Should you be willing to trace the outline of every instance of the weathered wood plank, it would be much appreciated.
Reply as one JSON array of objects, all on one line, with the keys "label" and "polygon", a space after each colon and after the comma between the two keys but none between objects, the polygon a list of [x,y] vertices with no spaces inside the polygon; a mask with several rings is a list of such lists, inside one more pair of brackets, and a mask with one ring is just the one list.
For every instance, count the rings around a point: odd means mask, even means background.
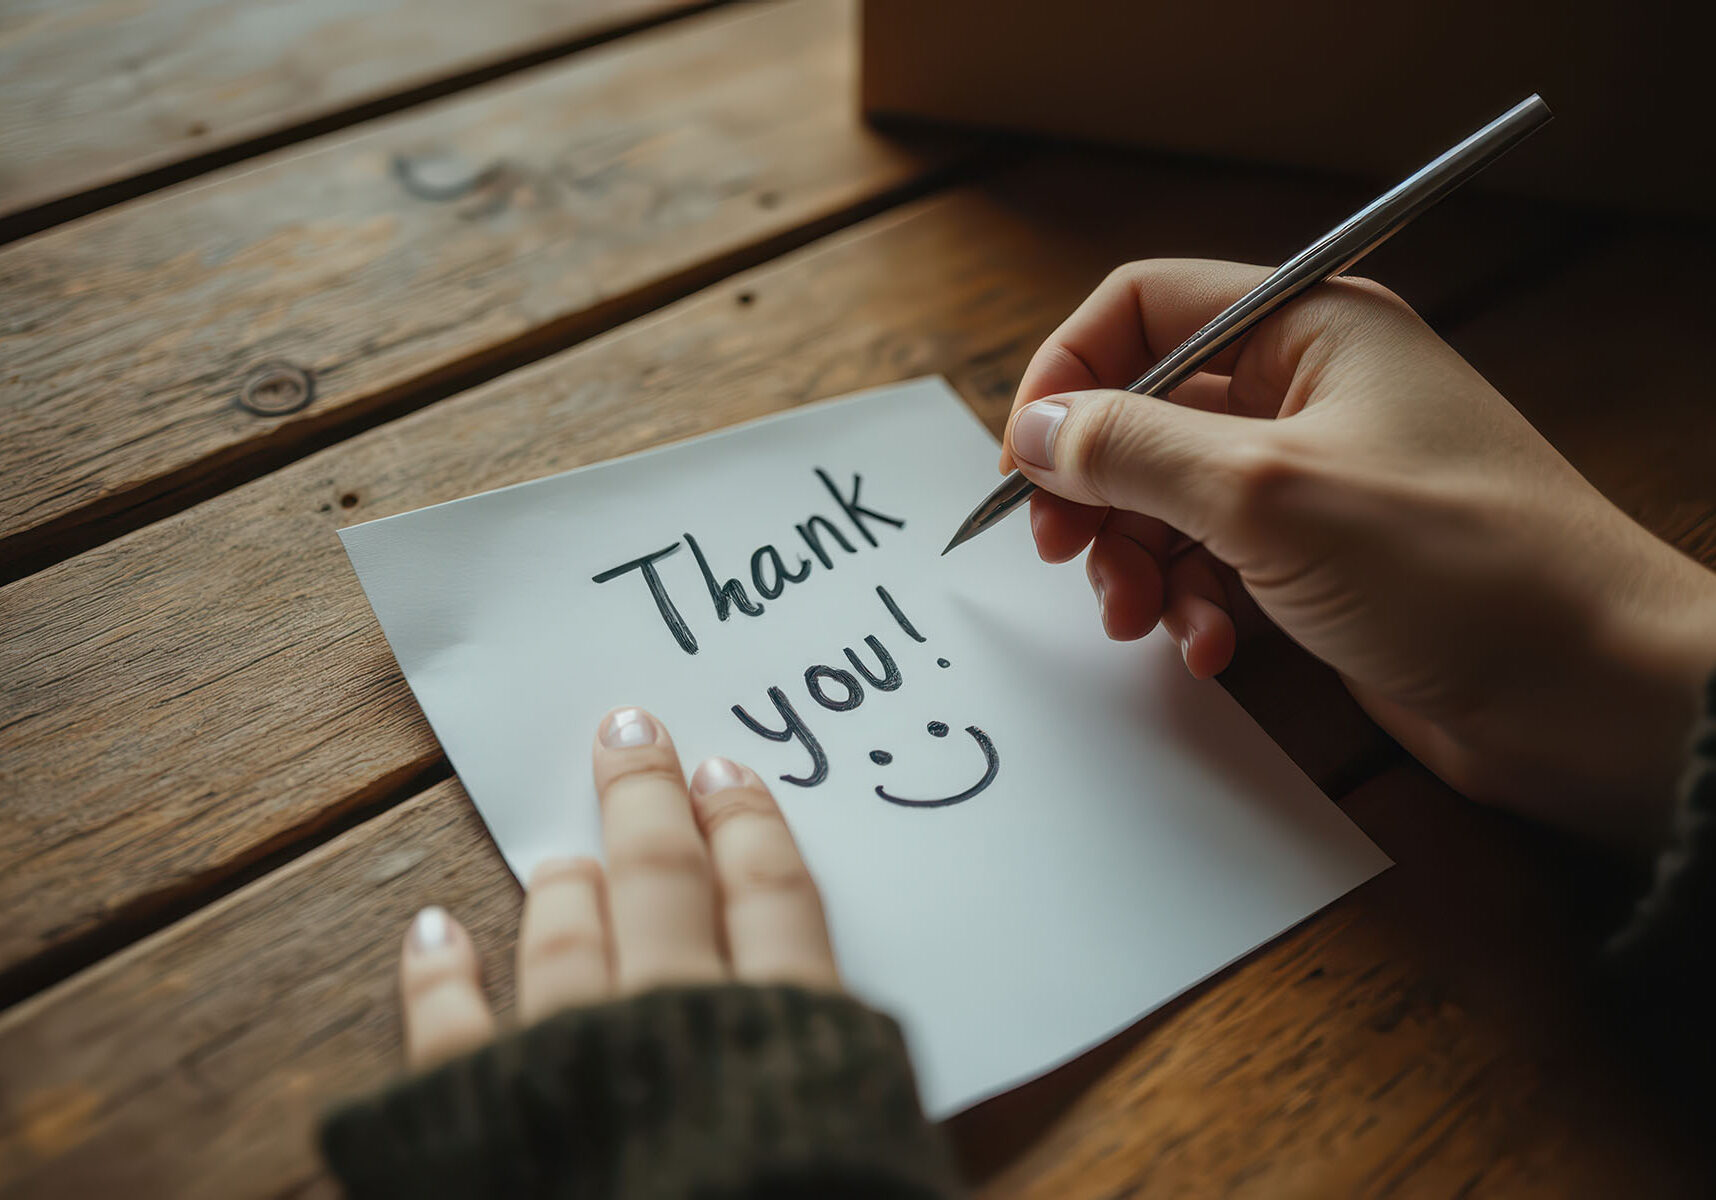
[{"label": "weathered wood plank", "polygon": [[[1430,1195],[1523,1196],[1704,1195],[1711,1178],[1709,1152],[1612,1060],[1579,997],[1578,969],[1590,931],[1569,926],[1568,885],[1539,840],[1455,798],[1415,768],[1393,772],[1360,789],[1347,806],[1400,865],[1323,915],[1072,1066],[960,1118],[950,1128],[986,1198],[1116,1195]],[[443,784],[0,1017],[0,1191],[18,1198],[125,1193],[139,1197],[260,1197],[318,1184],[310,1132],[321,1105],[392,1073],[400,1054],[391,962],[408,915],[426,902],[445,903],[473,928],[485,953],[491,990],[506,1008],[519,893],[456,783]]]},{"label": "weathered wood plank", "polygon": [[852,9],[847,0],[801,0],[700,16],[265,159],[0,249],[0,399],[8,431],[0,446],[0,559],[37,554],[89,521],[220,472],[230,474],[377,409],[395,408],[613,324],[918,185],[948,161],[868,132],[852,114]]},{"label": "weathered wood plank", "polygon": [[302,0],[282,5],[244,0],[158,0],[145,6],[123,0],[11,0],[0,11],[0,169],[0,217],[31,209],[370,105],[506,62],[563,48],[693,7],[687,0],[509,0],[479,5],[443,0]]},{"label": "weathered wood plank", "polygon": [[483,950],[492,993],[510,1005],[510,944],[516,930],[519,891],[458,785],[450,781],[337,839],[280,871],[0,1017],[0,1194],[10,1197],[229,1197],[278,1195],[303,1184],[317,1172],[310,1135],[318,1107],[394,1069],[399,1043],[392,960],[405,922],[418,906],[443,902],[470,926]]},{"label": "weathered wood plank", "polygon": [[[0,970],[17,972],[42,955],[76,955],[80,939],[195,892],[305,831],[397,788],[440,758],[333,535],[337,526],[532,478],[901,376],[942,371],[997,429],[1024,363],[1040,339],[1118,260],[1160,252],[1269,258],[1352,203],[1352,193],[1303,179],[1155,164],[1082,167],[1069,157],[871,223],[701,294],[654,317],[367,434],[0,591],[0,678],[0,897]],[[1375,733],[1322,678],[1327,705],[1266,704],[1259,717],[1321,782],[1348,781],[1351,762],[1375,754]],[[1384,276],[1430,306],[1493,254],[1403,253]],[[1506,246],[1528,243],[1536,222],[1502,222],[1491,227]],[[1262,675],[1240,689],[1243,698],[1297,695]],[[1285,679],[1310,668],[1302,657],[1280,656]]]},{"label": "weathered wood plank", "polygon": [[1587,1197],[1708,1195],[1715,1172],[1707,1136],[1622,1063],[1582,987],[1600,932],[1570,915],[1588,879],[1565,868],[1557,848],[1543,837],[1460,800],[1415,765],[1384,774],[1343,804],[1398,865],[1321,915],[1112,1043],[1053,1076],[962,1117],[953,1125],[972,1170],[990,1178],[979,1194],[991,1198],[1134,1195]]}]

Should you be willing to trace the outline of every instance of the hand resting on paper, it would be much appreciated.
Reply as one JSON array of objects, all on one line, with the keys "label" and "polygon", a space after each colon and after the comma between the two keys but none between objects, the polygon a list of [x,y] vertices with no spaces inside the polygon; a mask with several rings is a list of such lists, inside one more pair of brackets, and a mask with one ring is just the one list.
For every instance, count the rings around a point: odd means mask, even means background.
[{"label": "hand resting on paper", "polygon": [[321,1130],[324,1153],[350,1196],[584,1195],[616,1198],[751,1193],[936,1198],[959,1192],[951,1160],[921,1111],[897,1025],[842,994],[819,896],[772,795],[754,771],[718,757],[703,762],[687,784],[670,736],[657,719],[639,709],[618,709],[603,721],[592,753],[609,866],[586,860],[546,861],[532,874],[519,931],[516,972],[518,1011],[528,1028],[496,1038],[496,1021],[483,995],[478,956],[470,936],[440,907],[420,911],[406,935],[399,966],[407,1058],[416,1075],[333,1114]]},{"label": "hand resting on paper", "polygon": [[1716,667],[1716,576],[1649,534],[1598,493],[1491,386],[1393,294],[1370,281],[1340,279],[1277,312],[1166,401],[1116,391],[1264,277],[1265,267],[1163,259],[1116,270],[1037,351],[1019,387],[1001,461],[1039,484],[1030,519],[1043,558],[1063,562],[1090,545],[1087,567],[1110,637],[1137,639],[1161,622],[1176,639],[1194,676],[1222,671],[1236,650],[1235,616],[1251,604],[1336,670],[1365,709],[1428,766],[1466,794],[1587,833],[1636,842],[1661,836],[1703,679]]}]

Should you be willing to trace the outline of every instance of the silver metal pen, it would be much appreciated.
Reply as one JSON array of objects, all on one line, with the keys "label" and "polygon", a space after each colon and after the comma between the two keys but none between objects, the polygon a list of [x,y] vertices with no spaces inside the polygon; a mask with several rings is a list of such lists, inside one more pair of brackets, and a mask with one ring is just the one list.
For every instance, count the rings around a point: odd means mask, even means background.
[{"label": "silver metal pen", "polygon": [[[1388,238],[1549,121],[1552,112],[1535,93],[1374,200],[1281,267],[1166,356],[1125,390],[1144,395],[1165,396],[1273,311],[1315,285],[1345,271]],[[1036,486],[1015,470],[965,520],[942,554],[991,527],[1029,498]]]}]

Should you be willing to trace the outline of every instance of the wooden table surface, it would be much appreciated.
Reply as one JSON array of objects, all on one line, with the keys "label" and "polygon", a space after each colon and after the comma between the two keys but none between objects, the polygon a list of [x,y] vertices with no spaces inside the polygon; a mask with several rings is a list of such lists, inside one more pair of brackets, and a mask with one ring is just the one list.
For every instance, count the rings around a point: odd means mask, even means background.
[{"label": "wooden table surface", "polygon": [[[541,476],[873,384],[941,372],[997,432],[1032,348],[1113,264],[1159,254],[1276,260],[1356,205],[1372,185],[1302,173],[869,130],[854,114],[855,12],[848,0],[723,5],[655,0],[299,0],[8,0],[0,12],[0,1196],[244,1197],[332,1193],[308,1139],[319,1106],[385,1075],[400,1055],[391,963],[403,923],[423,903],[447,903],[475,932],[504,1006],[519,894],[407,690],[334,534],[342,526]],[[981,1196],[1702,1195],[1716,1178],[1699,1133],[1610,1050],[1583,997],[1581,968],[1606,915],[1589,856],[1453,797],[1368,723],[1329,674],[1281,639],[1250,645],[1223,682],[1399,865],[1084,1059],[950,1123]],[[1475,361],[1597,485],[1664,537],[1716,564],[1716,417],[1705,364],[1716,232],[1474,195],[1460,196],[1367,263]]]}]

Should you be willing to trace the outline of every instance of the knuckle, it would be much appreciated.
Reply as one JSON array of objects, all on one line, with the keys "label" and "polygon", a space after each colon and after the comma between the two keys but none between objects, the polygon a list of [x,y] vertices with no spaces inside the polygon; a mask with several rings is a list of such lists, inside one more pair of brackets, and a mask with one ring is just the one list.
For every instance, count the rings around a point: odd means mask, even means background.
[{"label": "knuckle", "polygon": [[609,872],[615,880],[660,876],[701,879],[708,877],[709,863],[701,838],[667,833],[650,833],[612,845],[609,851]]},{"label": "knuckle", "polygon": [[1105,283],[1132,286],[1151,269],[1154,260],[1145,259],[1128,261],[1112,269],[1105,278]]},{"label": "knuckle", "polygon": [[677,765],[660,758],[649,757],[630,762],[606,776],[602,791],[605,799],[616,792],[643,785],[666,783],[678,787],[683,787],[684,779]]},{"label": "knuckle", "polygon": [[772,803],[753,789],[735,788],[698,799],[698,813],[706,836],[713,838],[717,832],[732,823],[752,819],[768,820],[778,818],[778,810]]},{"label": "knuckle", "polygon": [[407,1003],[414,1006],[421,1006],[439,995],[449,995],[476,989],[476,982],[470,968],[464,963],[446,963],[423,968],[410,972],[404,980],[402,989]]},{"label": "knuckle", "polygon": [[1106,278],[1104,286],[1120,296],[1128,298],[1131,304],[1142,306],[1164,278],[1172,273],[1177,265],[1176,260],[1160,258],[1152,258],[1129,261],[1113,269]]},{"label": "knuckle", "polygon": [[1122,406],[1109,398],[1088,403],[1081,422],[1068,423],[1072,431],[1070,460],[1067,465],[1076,477],[1090,482],[1100,488],[1111,480],[1127,457],[1127,430],[1125,416]]},{"label": "knuckle", "polygon": [[662,987],[679,987],[720,981],[728,977],[729,972],[722,960],[713,953],[688,957],[682,955],[669,958],[632,956],[628,958],[623,952],[617,964],[620,981],[619,991],[623,995],[633,995]]},{"label": "knuckle", "polygon": [[1338,279],[1339,290],[1365,303],[1410,312],[1414,310],[1397,292],[1377,281],[1364,276],[1343,276]]},{"label": "knuckle", "polygon": [[1113,269],[1107,277],[1112,280],[1122,281],[1134,287],[1142,286],[1164,276],[1188,269],[1209,265],[1201,260],[1158,256],[1154,257],[1130,260]]},{"label": "knuckle", "polygon": [[[1090,375],[1089,366],[1076,351],[1059,339],[1058,332],[1042,345],[1033,357],[1032,370],[1067,373],[1076,379],[1080,373]],[[1016,395],[1013,406],[1014,413],[1029,402],[1021,395]]]},{"label": "knuckle", "polygon": [[1281,507],[1285,495],[1309,475],[1309,459],[1284,437],[1246,439],[1227,446],[1219,456],[1216,466],[1222,478],[1221,492],[1231,517],[1241,525],[1256,526]]},{"label": "knuckle", "polygon": [[818,901],[818,891],[808,869],[796,857],[779,854],[757,854],[744,857],[733,864],[723,879],[723,892],[729,903],[762,897],[782,898],[804,902]]},{"label": "knuckle", "polygon": [[1314,293],[1301,304],[1301,316],[1310,330],[1318,332],[1359,332],[1370,330],[1379,332],[1402,324],[1420,322],[1416,312],[1404,299],[1383,284],[1363,277],[1341,277],[1325,290]]},{"label": "knuckle", "polygon": [[544,932],[532,938],[522,947],[521,958],[524,965],[529,966],[588,956],[605,957],[607,950],[606,940],[599,928],[584,925],[562,927]]},{"label": "knuckle", "polygon": [[601,883],[602,871],[600,865],[589,859],[549,859],[540,863],[532,870],[527,887],[529,891],[558,886],[593,886]]}]

